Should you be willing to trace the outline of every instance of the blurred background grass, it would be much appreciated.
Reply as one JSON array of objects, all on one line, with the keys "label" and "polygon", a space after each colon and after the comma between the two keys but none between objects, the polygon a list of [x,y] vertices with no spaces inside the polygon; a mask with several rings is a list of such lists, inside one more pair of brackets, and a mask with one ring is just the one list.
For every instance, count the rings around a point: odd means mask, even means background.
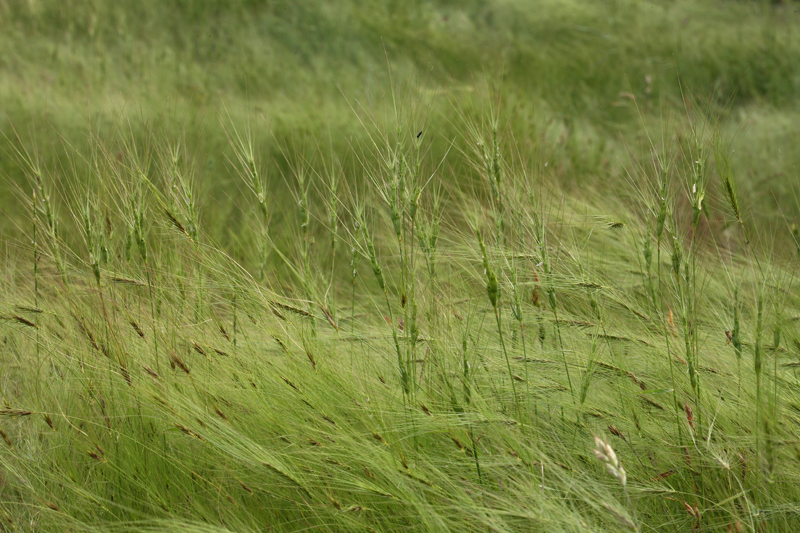
[{"label": "blurred background grass", "polygon": [[[67,152],[84,149],[90,129],[103,135],[123,117],[134,137],[146,138],[145,129],[182,130],[188,144],[217,157],[205,157],[199,166],[203,187],[220,204],[203,212],[207,228],[222,239],[236,222],[225,216],[240,199],[224,159],[231,153],[217,114],[223,112],[239,125],[250,121],[273,173],[287,170],[283,153],[300,153],[318,143],[340,149],[366,136],[357,110],[380,116],[390,88],[402,87],[406,95],[426,96],[425,125],[439,132],[436,151],[443,153],[449,140],[464,147],[453,117],[502,101],[508,128],[524,146],[544,143],[566,155],[570,164],[559,173],[564,183],[605,188],[626,185],[626,171],[643,152],[638,148],[643,123],[651,125],[671,113],[679,122],[695,112],[719,119],[730,136],[747,143],[747,153],[734,152],[744,191],[754,202],[754,212],[770,220],[779,215],[795,219],[798,205],[791,186],[797,178],[798,115],[794,98],[800,88],[800,20],[795,3],[592,0],[392,1],[354,0],[293,2],[278,0],[224,0],[208,1],[0,0],[0,169],[3,173],[0,232],[17,237],[23,217],[11,194],[24,180],[8,149],[16,131],[27,144],[35,144],[45,161],[56,167]],[[277,195],[282,183],[272,179]]]}]

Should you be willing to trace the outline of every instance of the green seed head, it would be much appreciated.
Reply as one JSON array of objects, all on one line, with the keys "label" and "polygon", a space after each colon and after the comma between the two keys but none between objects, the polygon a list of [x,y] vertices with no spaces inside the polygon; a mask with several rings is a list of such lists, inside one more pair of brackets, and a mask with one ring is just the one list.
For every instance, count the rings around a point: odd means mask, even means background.
[{"label": "green seed head", "polygon": [[664,181],[662,186],[661,201],[658,215],[656,225],[656,236],[659,243],[663,233],[664,225],[666,219],[667,211],[666,188],[666,181]]},{"label": "green seed head", "polygon": [[408,330],[410,339],[412,345],[416,343],[419,336],[419,329],[416,317],[417,317],[417,303],[415,299],[411,304],[411,312],[409,318]]},{"label": "green seed head", "polygon": [[673,272],[675,276],[680,276],[680,269],[682,261],[682,251],[680,243],[677,237],[673,237],[672,246],[672,262]]},{"label": "green seed head", "polygon": [[487,293],[491,303],[493,307],[497,308],[497,302],[499,294],[499,290],[497,278],[493,271],[489,270],[486,272],[487,278]]},{"label": "green seed head", "polygon": [[599,305],[596,298],[593,293],[590,296],[590,305],[595,317],[596,317],[599,321],[601,317],[600,312]]},{"label": "green seed head", "polygon": [[351,269],[351,276],[353,285],[355,285],[358,273],[358,265],[359,255],[356,248],[352,246],[351,251],[351,259],[350,263]]},{"label": "green seed head", "polygon": [[557,304],[556,300],[555,291],[552,287],[547,290],[548,301],[551,307],[551,308],[555,309]]},{"label": "green seed head", "polygon": [[[361,220],[358,225],[361,228],[362,236],[367,245],[367,249],[371,265],[375,276],[382,291],[386,291],[385,281],[381,267],[377,259],[374,243],[366,228],[366,226]],[[356,268],[355,270],[355,263],[353,269],[354,280],[355,280]]]},{"label": "green seed head", "polygon": [[262,194],[259,194],[259,201],[260,209],[264,220],[264,224],[268,226],[269,222],[269,215],[265,200],[264,199]]},{"label": "green seed head", "polygon": [[497,303],[499,295],[499,287],[497,278],[489,262],[487,252],[480,230],[476,230],[476,235],[478,239],[482,255],[484,270],[486,276],[487,282],[486,286],[489,299],[493,307],[497,309]]}]

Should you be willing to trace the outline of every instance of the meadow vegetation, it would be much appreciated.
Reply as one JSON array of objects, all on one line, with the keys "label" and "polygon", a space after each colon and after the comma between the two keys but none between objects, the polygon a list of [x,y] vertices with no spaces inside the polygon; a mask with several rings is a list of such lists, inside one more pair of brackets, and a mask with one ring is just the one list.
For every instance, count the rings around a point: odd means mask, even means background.
[{"label": "meadow vegetation", "polygon": [[800,242],[797,161],[800,26],[795,5],[748,2],[517,1],[302,2],[227,0],[208,2],[0,0],[1,194],[0,340],[0,531],[575,531],[797,531],[800,527]]}]

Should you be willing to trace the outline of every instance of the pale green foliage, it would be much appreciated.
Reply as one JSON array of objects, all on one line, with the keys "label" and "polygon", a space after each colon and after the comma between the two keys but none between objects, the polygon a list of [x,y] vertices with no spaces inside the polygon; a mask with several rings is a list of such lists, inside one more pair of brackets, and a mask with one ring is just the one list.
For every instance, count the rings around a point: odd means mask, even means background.
[{"label": "pale green foliage", "polygon": [[[3,201],[0,324],[0,531],[553,531],[799,531],[798,378],[800,296],[794,165],[799,158],[789,102],[798,93],[796,24],[785,7],[746,2],[470,2],[106,1],[0,1],[0,65],[6,73],[0,89],[16,131],[7,130],[1,165],[22,202]],[[197,120],[221,92],[228,103],[221,123]],[[117,92],[137,103],[126,110],[104,111],[96,102]],[[46,108],[61,139],[45,145],[50,131],[28,116]],[[170,95],[177,99],[171,119],[159,113]],[[98,112],[87,136],[79,123]],[[762,98],[776,108],[751,107]],[[752,116],[752,131],[737,130]],[[525,342],[534,327],[540,342]]]},{"label": "pale green foliage", "polygon": [[[576,196],[556,205],[547,172],[510,159],[504,186],[516,191],[504,200],[515,223],[507,225],[509,248],[498,238],[489,243],[462,222],[470,204],[443,205],[438,192],[419,194],[420,237],[408,240],[401,259],[390,205],[381,203],[381,190],[359,186],[359,199],[341,195],[340,233],[347,236],[349,259],[332,271],[339,320],[351,320],[350,335],[342,335],[331,319],[304,303],[323,301],[303,280],[330,263],[326,254],[302,254],[298,265],[284,251],[295,244],[268,239],[277,259],[260,282],[258,252],[242,265],[225,254],[225,243],[211,243],[201,225],[189,233],[192,199],[180,216],[158,215],[172,200],[171,177],[142,177],[149,155],[130,156],[101,190],[75,195],[63,189],[61,210],[51,201],[37,210],[37,271],[22,267],[31,255],[22,247],[3,287],[2,330],[5,341],[2,420],[3,512],[14,524],[33,523],[38,530],[228,528],[257,531],[266,524],[289,531],[297,522],[341,530],[462,530],[501,524],[505,530],[598,531],[644,527],[686,529],[699,521],[718,527],[756,526],[768,515],[778,531],[791,531],[798,524],[790,503],[799,497],[794,449],[779,444],[798,435],[793,421],[776,417],[792,403],[792,340],[800,337],[797,321],[776,318],[762,299],[764,267],[782,288],[781,317],[800,313],[794,253],[766,255],[752,243],[732,262],[712,245],[682,244],[693,229],[691,195],[668,205],[673,275],[655,279],[659,254],[649,253],[649,286],[629,274],[641,251],[640,238],[624,239],[627,231],[649,231],[658,245],[657,222],[641,219],[636,205],[586,203]],[[310,163],[305,162],[295,239],[328,238],[330,228],[310,223],[312,212],[330,216],[330,199],[318,199],[302,190],[332,191]],[[46,212],[78,212],[85,236],[75,247],[55,236],[56,216]],[[413,302],[427,311],[418,316],[402,312],[398,282],[400,271],[418,279]],[[534,325],[557,332],[535,345],[504,341],[505,332]],[[664,335],[675,347],[679,336],[703,339],[701,351],[688,350],[690,361],[665,351]],[[641,173],[661,200],[678,196],[661,172]],[[265,237],[257,194],[245,213],[255,218],[254,239]],[[105,169],[116,168],[114,145],[95,141]],[[755,442],[740,422],[757,410],[761,437]],[[618,484],[588,463],[594,433],[597,453]],[[755,355],[755,371],[735,376],[737,360]],[[583,373],[577,398],[569,390],[570,367]],[[202,317],[185,305],[200,291],[206,303]],[[140,260],[126,259],[126,235],[132,235]],[[369,262],[373,276],[358,276],[360,254]],[[473,227],[491,227],[492,219],[472,214]],[[622,230],[607,222],[603,213],[629,221]],[[254,179],[250,164],[239,164],[244,183]],[[772,326],[774,347],[767,348],[761,331]],[[296,213],[298,203],[275,209],[279,216]],[[725,346],[725,333],[733,320],[733,350]],[[418,335],[398,319],[413,316]],[[546,291],[547,302],[520,297]],[[412,244],[425,259],[412,264]],[[421,168],[437,165],[435,153]],[[37,198],[47,197],[35,179]],[[29,306],[37,283],[37,307]],[[694,381],[702,376],[703,397]]]}]

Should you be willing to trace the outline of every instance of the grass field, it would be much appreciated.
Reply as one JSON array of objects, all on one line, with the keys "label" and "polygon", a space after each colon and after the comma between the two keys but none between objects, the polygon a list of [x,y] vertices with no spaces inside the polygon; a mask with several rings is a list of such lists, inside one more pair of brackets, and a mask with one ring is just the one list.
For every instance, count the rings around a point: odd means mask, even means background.
[{"label": "grass field", "polygon": [[0,531],[647,531],[792,532],[800,530],[800,192],[798,188],[800,25],[796,3],[588,1],[258,1],[0,0],[0,239]]}]

